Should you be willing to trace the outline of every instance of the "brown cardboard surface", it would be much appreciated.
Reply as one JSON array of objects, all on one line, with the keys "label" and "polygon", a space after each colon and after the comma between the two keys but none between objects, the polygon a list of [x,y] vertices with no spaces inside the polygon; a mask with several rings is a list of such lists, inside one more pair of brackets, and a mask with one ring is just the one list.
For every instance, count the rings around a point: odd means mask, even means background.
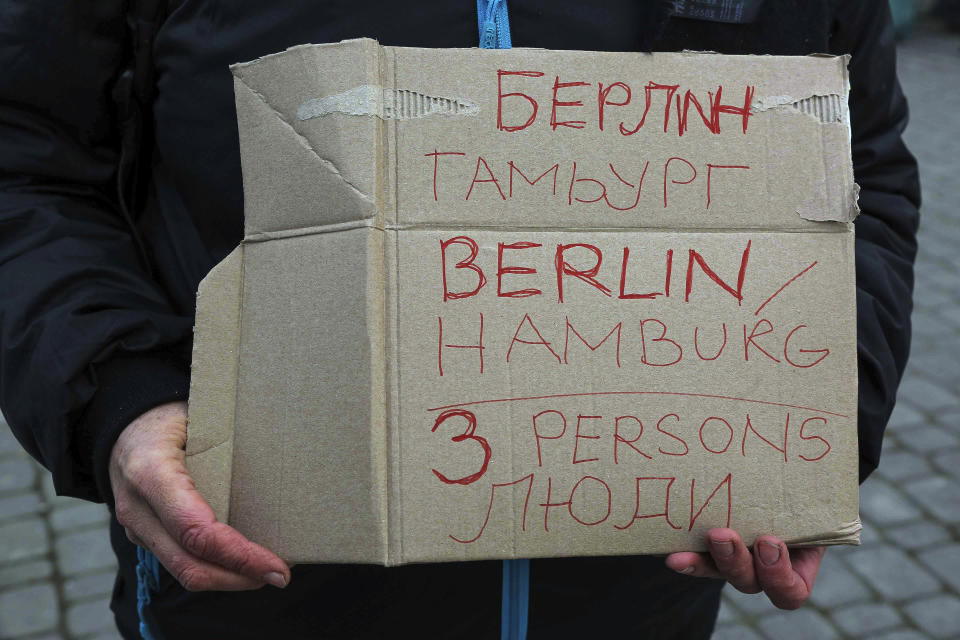
[{"label": "brown cardboard surface", "polygon": [[369,39],[308,46],[234,66],[247,221],[244,243],[200,285],[188,438],[188,467],[220,518],[292,561],[398,563],[440,560],[665,552],[701,548],[708,528],[731,525],[748,539],[770,532],[793,544],[858,543],[853,219],[857,211],[850,159],[846,59],[517,50],[439,50],[381,47]]},{"label": "brown cardboard surface", "polygon": [[221,521],[228,520],[230,493],[230,473],[233,457],[233,442],[240,339],[242,266],[242,244],[211,271],[201,284],[198,293],[195,333],[197,346],[193,357],[190,402],[189,409],[193,427],[186,446],[186,455],[194,480],[203,490],[203,495]]}]

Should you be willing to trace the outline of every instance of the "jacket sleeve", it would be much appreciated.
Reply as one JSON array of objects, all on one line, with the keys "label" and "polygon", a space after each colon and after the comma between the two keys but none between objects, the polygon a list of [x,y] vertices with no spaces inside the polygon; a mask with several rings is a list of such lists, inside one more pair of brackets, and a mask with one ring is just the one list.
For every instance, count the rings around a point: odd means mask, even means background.
[{"label": "jacket sleeve", "polygon": [[907,104],[896,75],[895,38],[888,3],[875,0],[837,0],[832,28],[831,53],[852,55],[849,67],[851,85],[850,102],[854,175],[861,189],[859,199],[861,213],[856,222],[856,257],[859,387],[860,482],[864,480],[879,464],[883,432],[890,417],[909,352],[916,233],[919,218],[920,190],[917,163],[900,138],[908,119]]},{"label": "jacket sleeve", "polygon": [[6,0],[0,4],[0,182],[0,406],[23,447],[52,471],[57,493],[94,500],[110,499],[106,469],[110,451],[121,429],[140,413],[162,402],[187,397],[189,366],[182,354],[192,326],[191,317],[173,310],[167,297],[143,266],[130,230],[118,210],[115,181],[118,143],[109,92],[126,54],[123,3]]}]

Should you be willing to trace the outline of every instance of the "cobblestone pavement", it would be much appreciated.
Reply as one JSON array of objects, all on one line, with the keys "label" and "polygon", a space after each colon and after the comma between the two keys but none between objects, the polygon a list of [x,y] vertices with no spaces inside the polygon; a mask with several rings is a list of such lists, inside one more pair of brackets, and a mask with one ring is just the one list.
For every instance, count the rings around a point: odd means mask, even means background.
[{"label": "cobblestone pavement", "polygon": [[69,498],[55,496],[50,476],[24,453],[6,426],[0,423],[0,639],[33,640],[112,640],[119,639],[108,606],[116,565],[106,530],[107,514],[105,507]]},{"label": "cobblestone pavement", "polygon": [[[925,199],[918,264],[913,353],[898,405],[889,429],[880,470],[862,487],[861,510],[865,528],[863,547],[828,550],[811,602],[796,613],[779,612],[761,596],[749,596],[727,589],[715,640],[870,638],[876,640],[960,638],[960,365],[960,257],[960,215],[954,210],[960,191],[956,176],[960,171],[960,157],[956,152],[960,121],[960,39],[926,26],[900,47],[900,76],[911,102],[913,118],[906,137],[921,163]],[[22,640],[106,640],[118,638],[108,606],[115,565],[105,528],[107,513],[103,506],[55,496],[48,475],[27,457],[5,427],[0,424],[0,638]]]}]

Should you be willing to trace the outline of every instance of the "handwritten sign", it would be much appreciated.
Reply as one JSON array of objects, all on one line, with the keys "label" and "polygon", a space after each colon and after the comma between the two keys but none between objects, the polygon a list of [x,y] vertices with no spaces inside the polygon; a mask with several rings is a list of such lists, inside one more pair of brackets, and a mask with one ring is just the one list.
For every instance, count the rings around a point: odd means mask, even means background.
[{"label": "handwritten sign", "polygon": [[[771,532],[795,544],[853,543],[857,541],[856,356],[852,219],[856,211],[850,163],[844,59],[531,51],[434,50],[380,47],[370,40],[295,49],[235,68],[247,208],[247,238],[200,290],[187,464],[219,515],[250,536],[298,560],[395,563],[488,558],[667,552],[703,548],[703,534],[713,526],[734,526],[748,539]],[[204,364],[232,357],[237,364],[232,379]]]}]

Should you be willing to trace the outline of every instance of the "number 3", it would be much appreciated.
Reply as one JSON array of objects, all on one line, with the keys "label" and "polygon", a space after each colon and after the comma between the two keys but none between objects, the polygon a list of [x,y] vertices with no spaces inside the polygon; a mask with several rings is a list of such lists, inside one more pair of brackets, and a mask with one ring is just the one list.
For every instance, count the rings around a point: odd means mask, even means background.
[{"label": "number 3", "polygon": [[486,472],[492,453],[491,447],[485,438],[474,435],[477,422],[476,417],[472,412],[465,410],[451,409],[439,414],[430,432],[436,432],[439,426],[450,418],[461,417],[467,421],[468,427],[464,432],[451,438],[452,442],[460,442],[466,440],[473,440],[479,443],[484,451],[484,457],[481,467],[476,473],[457,479],[450,479],[435,469],[431,470],[443,483],[452,484],[468,485],[480,479]]}]

